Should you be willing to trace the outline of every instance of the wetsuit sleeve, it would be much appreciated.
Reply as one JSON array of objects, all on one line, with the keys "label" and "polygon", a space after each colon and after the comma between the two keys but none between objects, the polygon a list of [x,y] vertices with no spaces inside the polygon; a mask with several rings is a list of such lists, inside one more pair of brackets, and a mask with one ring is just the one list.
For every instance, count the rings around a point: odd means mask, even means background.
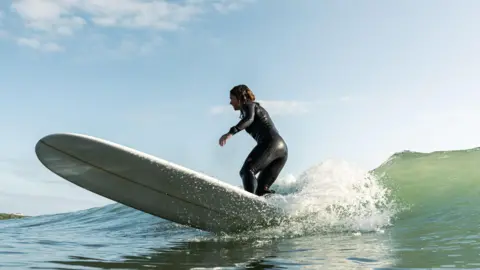
[{"label": "wetsuit sleeve", "polygon": [[246,128],[251,124],[253,123],[255,114],[255,104],[253,103],[248,103],[244,105],[243,106],[244,116],[242,120],[236,125],[230,128],[229,133],[233,135]]}]

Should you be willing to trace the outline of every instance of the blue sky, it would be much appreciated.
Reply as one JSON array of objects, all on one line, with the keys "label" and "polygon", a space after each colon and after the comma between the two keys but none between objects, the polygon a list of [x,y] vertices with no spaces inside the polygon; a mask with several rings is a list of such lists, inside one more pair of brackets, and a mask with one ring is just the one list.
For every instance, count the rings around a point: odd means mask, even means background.
[{"label": "blue sky", "polygon": [[219,147],[218,138],[240,119],[228,106],[228,91],[235,84],[246,83],[270,111],[290,150],[289,160],[282,174],[296,175],[327,159],[344,160],[368,169],[375,168],[392,154],[401,150],[428,151],[469,148],[479,145],[480,34],[480,1],[361,1],[211,0],[155,1],[127,0],[109,1],[77,0],[17,0],[2,2],[0,16],[1,91],[0,112],[4,117],[0,143],[0,212],[22,212],[28,214],[42,214],[82,209],[111,202],[62,180],[45,169],[34,156],[34,144],[44,135],[59,132],[77,132],[104,138],[209,174],[234,185],[240,185],[238,170],[255,142],[243,132],[228,141],[225,147]]}]

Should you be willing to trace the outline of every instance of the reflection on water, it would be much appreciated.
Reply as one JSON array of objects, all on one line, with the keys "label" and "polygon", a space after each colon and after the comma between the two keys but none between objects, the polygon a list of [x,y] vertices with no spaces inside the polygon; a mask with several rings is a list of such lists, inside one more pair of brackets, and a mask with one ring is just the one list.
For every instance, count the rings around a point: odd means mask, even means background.
[{"label": "reflection on water", "polygon": [[221,237],[166,222],[130,227],[126,230],[115,231],[108,227],[95,229],[84,227],[59,230],[54,226],[44,227],[32,226],[31,222],[23,221],[17,226],[12,226],[7,222],[2,223],[0,250],[0,268],[11,269],[196,269],[206,268],[233,269],[364,269],[393,267],[405,269],[410,268],[432,268],[449,267],[477,268],[480,266],[478,226],[470,222],[463,223],[456,220],[439,222],[442,216],[434,213],[426,217],[432,220],[429,224],[415,219],[400,220],[392,227],[383,232],[363,234],[321,234],[299,237],[287,237],[280,232],[266,232]]},{"label": "reflection on water", "polygon": [[431,219],[431,221],[421,223],[416,218],[398,222],[391,233],[392,237],[395,241],[394,245],[397,262],[395,266],[401,268],[438,268],[442,267],[451,268],[480,268],[480,239],[478,225],[471,222],[461,223],[459,219],[454,219],[447,221],[441,221],[442,216],[433,213],[428,216],[422,216],[422,219]]},{"label": "reflection on water", "polygon": [[[212,238],[197,239],[192,241],[175,243],[174,247],[164,248],[148,248],[148,252],[135,255],[125,255],[109,260],[96,258],[92,255],[87,257],[71,255],[66,259],[49,261],[48,269],[64,269],[64,266],[72,266],[84,268],[109,269],[172,269],[176,270],[185,269],[215,268],[230,269],[286,269],[323,268],[350,269],[357,267],[384,267],[392,265],[388,236],[380,234],[353,235],[347,236],[343,235],[319,235],[308,237],[292,239],[262,239],[242,241],[232,239]],[[91,254],[95,254],[93,248]]]}]

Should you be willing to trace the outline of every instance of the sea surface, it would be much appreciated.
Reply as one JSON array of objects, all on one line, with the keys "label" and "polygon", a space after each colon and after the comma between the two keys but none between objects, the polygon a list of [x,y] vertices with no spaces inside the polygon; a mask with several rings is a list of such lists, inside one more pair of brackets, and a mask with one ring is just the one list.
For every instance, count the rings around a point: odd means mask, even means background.
[{"label": "sea surface", "polygon": [[7,269],[381,269],[480,268],[480,149],[427,153],[403,152],[395,154],[375,170],[368,172],[342,161],[327,161],[312,167],[299,176],[280,178],[274,187],[278,193],[270,199],[291,214],[291,221],[280,226],[237,234],[217,235],[182,226],[118,204],[75,212],[0,221],[0,269]]}]

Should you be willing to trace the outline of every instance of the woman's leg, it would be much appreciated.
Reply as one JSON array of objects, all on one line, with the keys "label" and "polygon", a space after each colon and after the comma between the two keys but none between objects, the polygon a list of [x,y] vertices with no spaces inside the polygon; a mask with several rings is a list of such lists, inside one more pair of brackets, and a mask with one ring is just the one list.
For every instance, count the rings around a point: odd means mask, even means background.
[{"label": "woman's leg", "polygon": [[261,196],[267,193],[272,193],[269,189],[274,182],[275,182],[288,159],[288,154],[287,154],[273,161],[262,170],[257,178],[258,184],[256,189],[255,194]]},{"label": "woman's leg", "polygon": [[274,158],[272,154],[269,150],[272,147],[268,144],[259,144],[255,146],[247,157],[239,173],[242,179],[243,183],[244,189],[249,192],[254,193],[256,184],[256,177],[255,175],[273,160],[272,157]]},{"label": "woman's leg", "polygon": [[262,171],[258,181],[258,189],[260,193],[271,185],[276,179],[286,163],[288,156],[288,150],[285,143],[281,138],[270,142],[267,144],[259,144],[253,149],[245,161],[240,171],[240,175],[243,181],[244,189],[249,192],[254,193],[256,189],[257,180],[255,176],[258,172]]}]

